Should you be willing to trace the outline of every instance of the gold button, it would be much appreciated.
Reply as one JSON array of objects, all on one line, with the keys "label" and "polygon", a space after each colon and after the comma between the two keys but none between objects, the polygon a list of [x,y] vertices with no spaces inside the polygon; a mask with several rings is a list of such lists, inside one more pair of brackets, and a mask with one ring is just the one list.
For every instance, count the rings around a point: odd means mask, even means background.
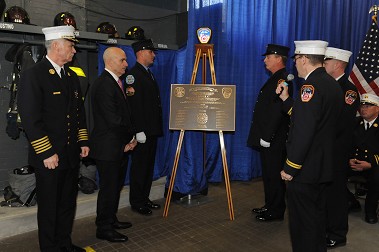
[{"label": "gold button", "polygon": [[67,123],[68,126],[70,126],[70,123]]},{"label": "gold button", "polygon": [[367,150],[363,151],[367,153],[368,151]]},{"label": "gold button", "polygon": [[67,118],[70,118],[69,114],[68,116],[67,114]]}]

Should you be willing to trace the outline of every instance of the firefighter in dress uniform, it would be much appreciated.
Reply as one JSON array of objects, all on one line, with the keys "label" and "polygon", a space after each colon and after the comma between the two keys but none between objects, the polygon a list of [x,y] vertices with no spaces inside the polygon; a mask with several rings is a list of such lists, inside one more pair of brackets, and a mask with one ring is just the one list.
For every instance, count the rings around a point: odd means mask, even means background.
[{"label": "firefighter in dress uniform", "polygon": [[38,223],[39,243],[41,251],[86,251],[81,248],[72,244],[71,235],[76,206],[76,200],[78,189],[77,182],[80,161],[80,157],[87,157],[89,152],[85,113],[78,76],[65,64],[72,60],[75,53],[75,42],[74,27],[70,26],[43,27],[42,31],[45,35],[47,53],[46,57],[23,73],[20,80],[18,106],[24,129],[30,144],[28,161],[35,168],[38,205],[37,217]]},{"label": "firefighter in dress uniform", "polygon": [[264,62],[267,70],[271,73],[270,77],[262,87],[258,96],[253,113],[253,117],[247,142],[248,146],[252,147],[259,150],[262,166],[262,171],[265,199],[265,203],[263,207],[253,209],[252,212],[258,214],[255,218],[259,221],[264,221],[283,220],[284,213],[286,208],[285,199],[285,184],[280,175],[286,157],[285,144],[289,127],[289,116],[281,112],[282,101],[275,92],[279,83],[287,81],[290,90],[289,91],[292,97],[292,82],[287,80],[288,74],[285,67],[289,51],[289,47],[272,44],[268,44],[265,53],[261,56],[265,56]]},{"label": "firefighter in dress uniform", "polygon": [[363,94],[361,97],[361,104],[359,108],[360,115],[357,119],[354,131],[354,138],[353,136],[354,144],[353,153],[349,162],[350,166],[353,171],[360,172],[363,174],[367,181],[367,189],[368,189],[365,201],[365,220],[367,223],[374,224],[378,222],[377,212],[379,196],[379,117],[378,119],[379,111],[379,97],[374,94]]},{"label": "firefighter in dress uniform", "polygon": [[127,97],[131,107],[132,115],[132,122],[135,128],[137,145],[132,153],[132,161],[130,173],[130,195],[129,199],[132,209],[142,215],[151,215],[153,210],[161,208],[159,204],[152,202],[149,198],[153,177],[156,151],[158,137],[163,134],[162,117],[162,109],[158,84],[155,79],[149,68],[153,63],[155,59],[155,49],[151,38],[133,43],[132,47],[136,55],[137,61],[135,65],[128,71],[126,79],[127,89]]},{"label": "firefighter in dress uniform", "polygon": [[294,252],[313,252],[326,251],[325,233],[326,193],[326,184],[332,181],[334,161],[334,148],[337,130],[338,118],[342,110],[343,102],[343,93],[337,81],[326,72],[323,65],[327,42],[318,40],[308,40],[304,41],[294,41],[296,46],[294,60],[299,77],[304,78],[305,82],[300,88],[299,93],[295,99],[288,98],[287,87],[283,84],[279,84],[277,92],[283,101],[283,109],[292,116],[287,143],[287,158],[281,175],[283,180],[287,181],[287,200],[292,247]]},{"label": "firefighter in dress uniform", "polygon": [[357,110],[359,105],[359,95],[356,87],[348,79],[348,77],[345,73],[345,69],[348,64],[352,52],[334,47],[326,47],[324,66],[327,73],[337,80],[343,92],[344,103],[342,112],[339,117],[336,143],[335,148],[333,172],[333,181],[327,187],[327,219],[326,226],[327,230],[326,239],[327,247],[331,248],[345,245],[348,231],[348,199],[347,178],[349,170],[349,165],[350,151],[353,143],[352,138]]}]

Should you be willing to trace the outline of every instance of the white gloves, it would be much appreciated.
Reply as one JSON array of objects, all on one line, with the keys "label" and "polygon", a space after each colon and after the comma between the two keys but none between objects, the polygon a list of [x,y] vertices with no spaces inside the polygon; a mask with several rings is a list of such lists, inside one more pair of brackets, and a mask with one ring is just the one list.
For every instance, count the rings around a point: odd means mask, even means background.
[{"label": "white gloves", "polygon": [[260,139],[260,144],[261,146],[266,148],[270,147],[270,142],[267,142],[262,139]]},{"label": "white gloves", "polygon": [[144,132],[140,132],[136,134],[136,139],[138,143],[145,143],[146,141],[146,136]]}]

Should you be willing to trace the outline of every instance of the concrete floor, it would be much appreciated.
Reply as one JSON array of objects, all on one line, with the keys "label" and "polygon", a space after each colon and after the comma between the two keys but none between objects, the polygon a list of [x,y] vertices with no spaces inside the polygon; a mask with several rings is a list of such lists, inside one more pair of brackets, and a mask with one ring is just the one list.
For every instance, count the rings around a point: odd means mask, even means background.
[{"label": "concrete floor", "polygon": [[[163,217],[164,198],[157,201],[162,204],[162,209],[155,211],[152,216],[141,216],[134,212],[128,207],[120,208],[118,216],[121,221],[129,221],[133,222],[133,228],[120,231],[130,238],[126,243],[111,243],[96,239],[95,234],[96,228],[94,222],[95,216],[86,217],[76,220],[72,236],[74,244],[84,247],[89,251],[103,252],[120,251],[198,251],[247,251],[284,252],[291,251],[288,226],[288,219],[286,215],[284,221],[264,223],[257,222],[251,212],[252,207],[260,207],[263,203],[263,187],[260,180],[249,182],[231,182],[231,190],[233,198],[235,221],[230,221],[224,184],[210,184],[208,196],[193,197],[189,205],[187,201],[171,203],[167,219]],[[336,252],[368,252],[379,251],[379,224],[370,225],[363,221],[364,213],[362,211],[349,215],[349,230],[347,246],[333,249]],[[12,252],[31,251],[39,251],[37,231],[21,234],[0,240],[0,251]]]}]

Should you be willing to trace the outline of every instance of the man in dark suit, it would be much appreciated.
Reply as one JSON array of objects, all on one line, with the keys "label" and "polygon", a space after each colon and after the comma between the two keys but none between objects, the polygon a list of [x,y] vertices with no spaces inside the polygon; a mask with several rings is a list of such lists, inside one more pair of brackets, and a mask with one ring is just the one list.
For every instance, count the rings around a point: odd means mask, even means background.
[{"label": "man in dark suit", "polygon": [[295,41],[296,46],[294,60],[299,77],[304,78],[305,82],[300,88],[298,99],[293,100],[288,98],[286,86],[280,83],[277,92],[283,91],[280,96],[284,100],[283,107],[291,116],[291,123],[287,143],[287,158],[281,175],[283,180],[287,181],[287,199],[292,247],[294,252],[313,251],[326,251],[325,233],[326,185],[332,181],[334,161],[334,150],[338,120],[343,104],[343,94],[338,82],[326,72],[323,66],[325,50],[328,43],[324,41],[306,40],[308,41]]},{"label": "man in dark suit", "polygon": [[359,110],[361,116],[357,120],[354,131],[354,152],[349,162],[350,166],[353,171],[362,172],[367,181],[367,189],[368,189],[365,201],[365,221],[370,224],[374,224],[378,222],[377,212],[379,197],[379,121],[378,117],[379,113],[379,97],[374,94],[363,94],[361,97],[361,104]]},{"label": "man in dark suit", "polygon": [[337,80],[343,92],[344,98],[343,110],[339,117],[338,124],[337,137],[334,151],[333,182],[327,185],[327,208],[326,237],[327,247],[331,248],[346,245],[346,238],[348,230],[348,199],[347,178],[349,169],[348,166],[351,148],[352,148],[352,136],[354,128],[355,120],[359,104],[359,97],[357,89],[353,84],[348,81],[348,77],[345,73],[345,69],[348,63],[352,52],[332,47],[326,47],[324,66],[327,73]]},{"label": "man in dark suit", "polygon": [[18,107],[24,129],[30,142],[29,155],[29,164],[35,168],[38,209],[37,213],[39,241],[41,251],[86,251],[72,244],[71,235],[76,206],[77,187],[80,158],[88,156],[89,150],[84,108],[78,76],[66,66],[76,52],[74,47],[76,40],[74,34],[74,29],[71,25],[42,28],[46,40],[47,56],[38,63],[25,71],[21,76],[18,97]]},{"label": "man in dark suit", "polygon": [[126,161],[125,152],[131,150],[135,147],[136,143],[133,137],[134,132],[131,120],[131,112],[126,97],[120,77],[124,74],[128,66],[125,53],[122,49],[115,47],[109,47],[104,52],[103,57],[105,69],[101,75],[97,78],[92,87],[91,94],[92,107],[94,122],[94,127],[91,133],[91,157],[96,161],[99,177],[99,190],[97,204],[97,212],[96,223],[97,227],[96,238],[103,239],[113,242],[124,242],[129,238],[114,229],[123,229],[131,227],[132,223],[119,221],[116,216],[118,208],[121,190],[124,184],[125,177],[127,168],[125,162]]},{"label": "man in dark suit", "polygon": [[261,89],[255,105],[250,131],[247,142],[248,146],[255,148],[260,152],[265,199],[265,205],[259,208],[255,208],[251,211],[258,214],[255,219],[262,221],[283,220],[283,216],[286,208],[285,199],[285,184],[279,175],[282,169],[286,158],[285,144],[289,127],[289,116],[281,112],[282,101],[275,92],[279,83],[287,81],[291,95],[292,93],[292,82],[287,80],[288,73],[286,71],[285,67],[288,56],[289,47],[273,44],[269,44],[266,49],[266,52],[261,56],[265,56],[264,62],[268,71],[272,74]]},{"label": "man in dark suit", "polygon": [[152,202],[149,198],[153,177],[154,168],[157,143],[157,138],[163,134],[162,125],[162,110],[158,85],[154,77],[149,68],[154,62],[155,57],[154,46],[151,40],[147,39],[136,42],[132,44],[133,49],[136,55],[137,61],[134,67],[128,73],[126,79],[128,94],[128,99],[130,102],[133,113],[132,120],[136,130],[136,139],[138,143],[132,154],[132,161],[130,175],[130,203],[133,210],[143,215],[152,215],[151,209],[159,209],[160,205]]}]

